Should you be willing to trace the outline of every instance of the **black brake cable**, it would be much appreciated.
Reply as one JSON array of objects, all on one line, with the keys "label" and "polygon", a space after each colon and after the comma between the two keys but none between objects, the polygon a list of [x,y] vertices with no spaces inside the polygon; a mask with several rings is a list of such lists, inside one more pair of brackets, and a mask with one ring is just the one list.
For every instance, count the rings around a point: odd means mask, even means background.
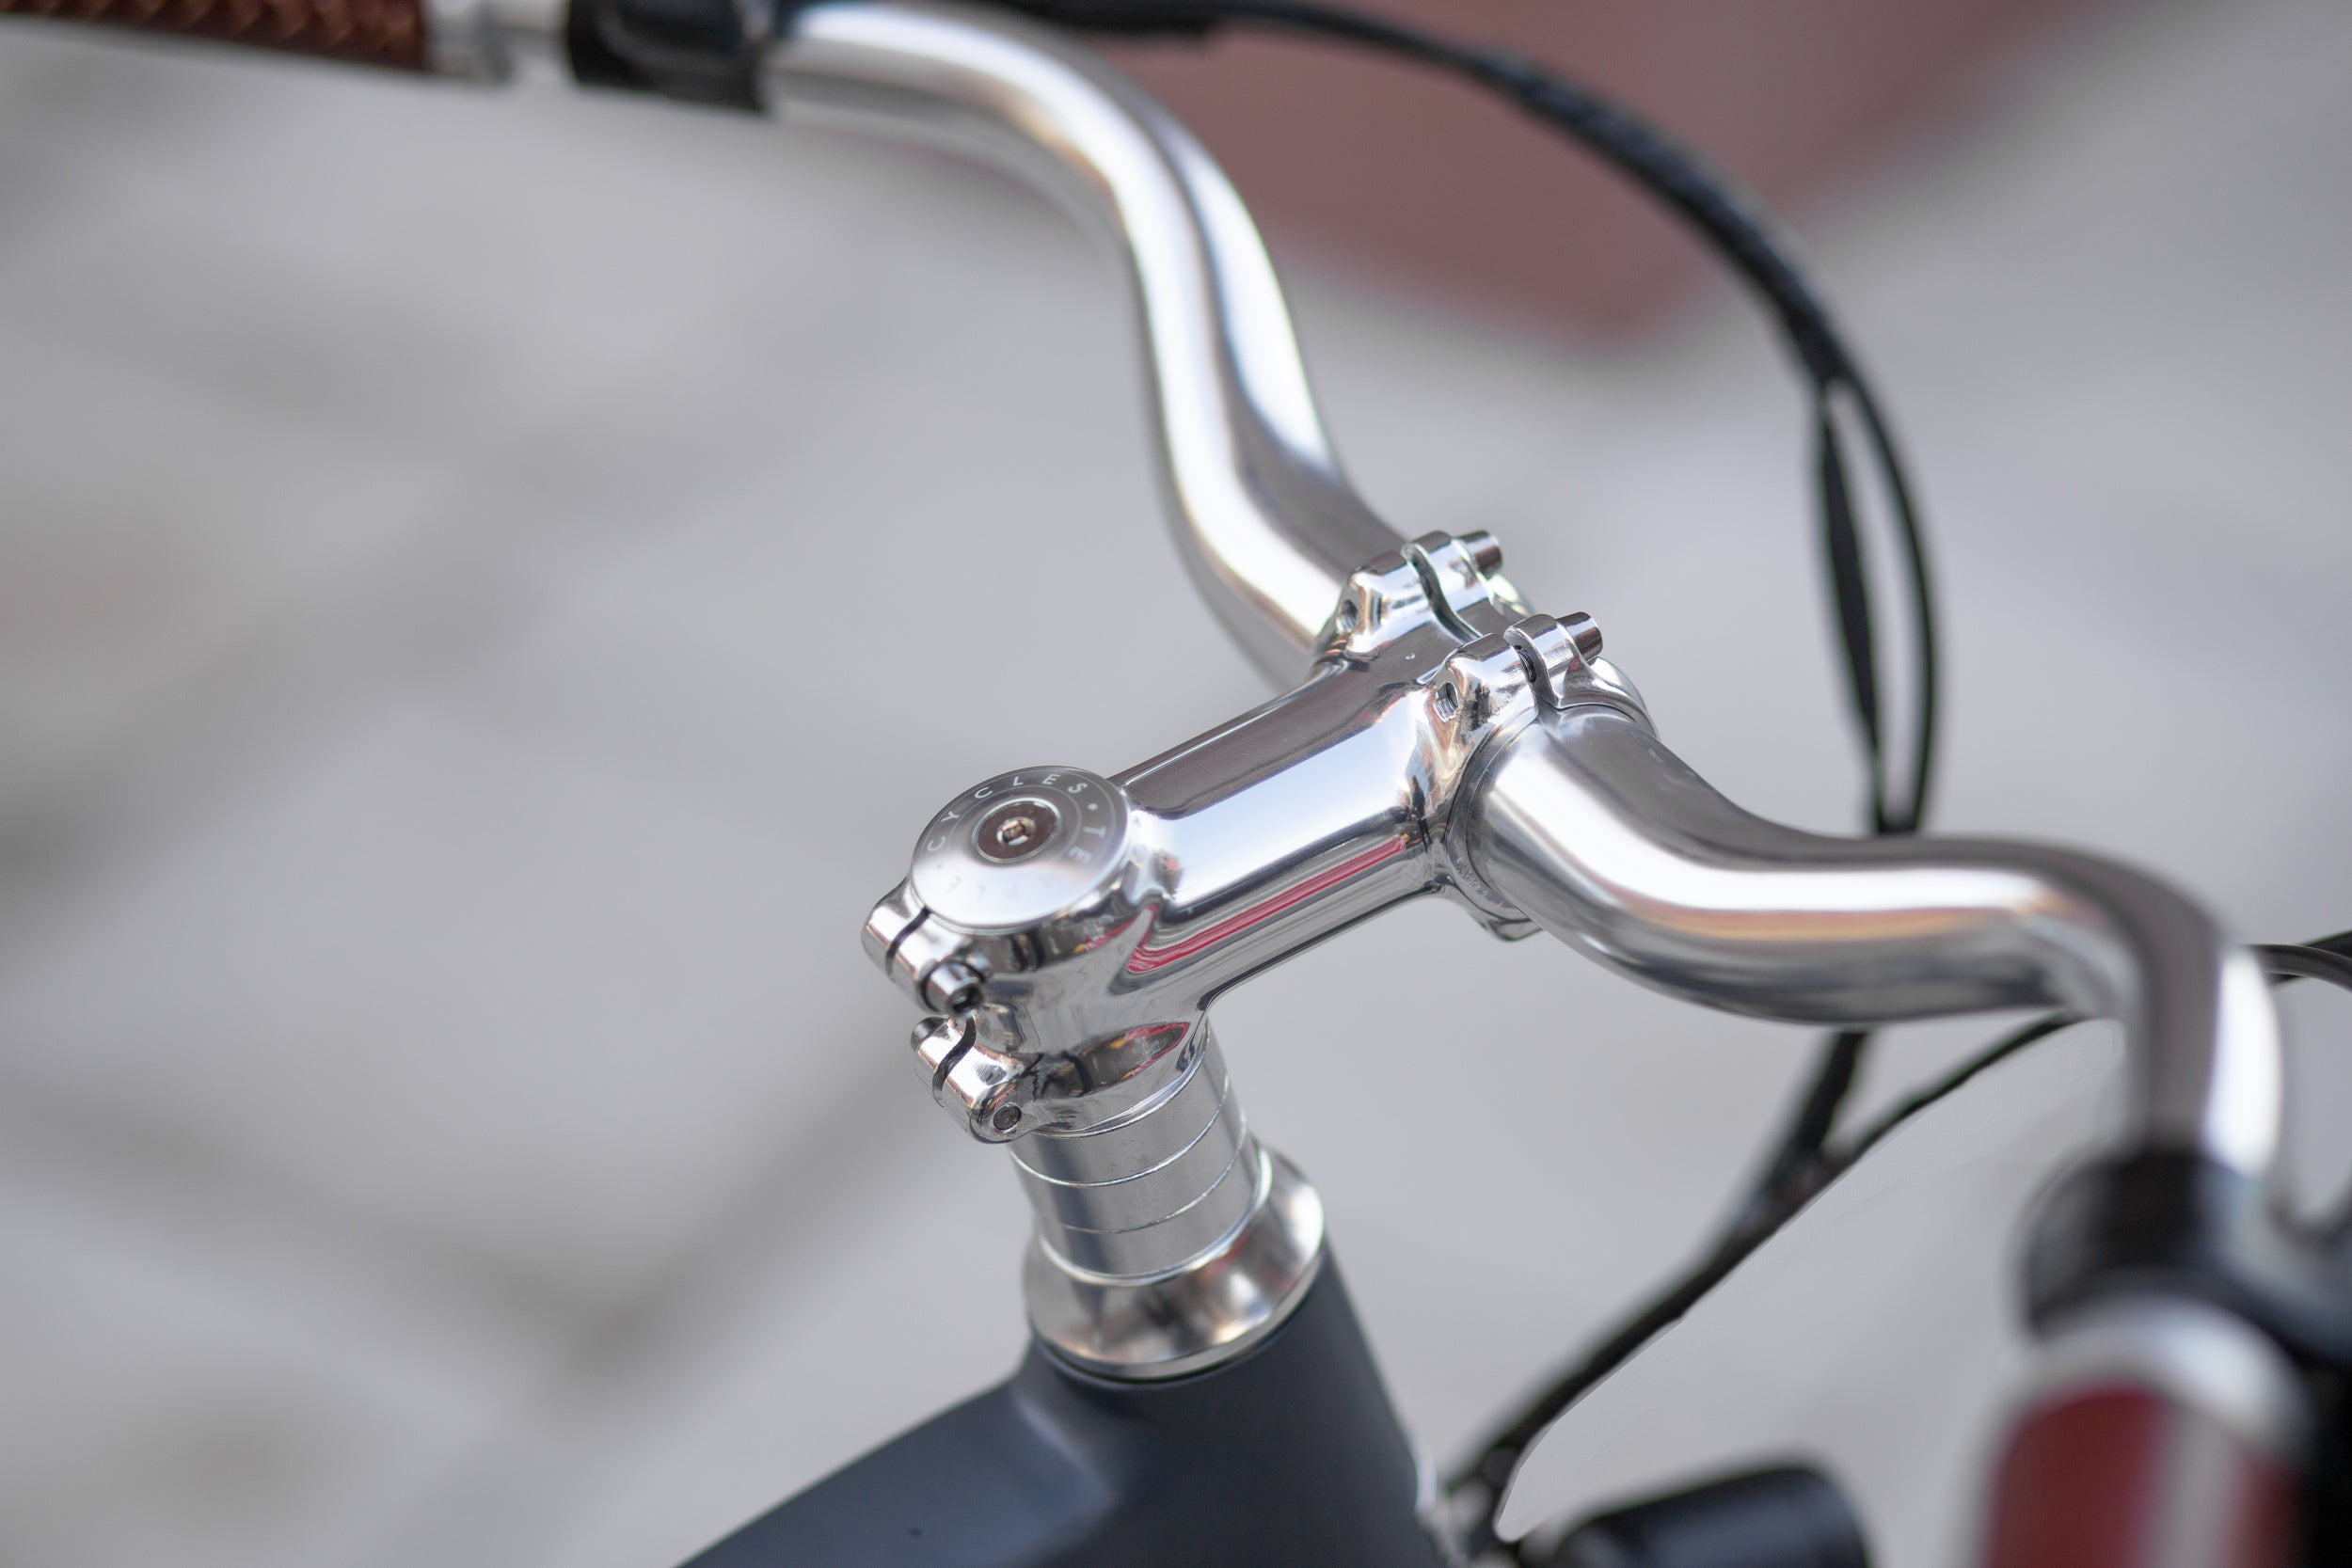
[{"label": "black brake cable", "polygon": [[[1109,34],[1204,36],[1232,24],[1340,40],[1451,72],[1506,99],[1604,160],[1686,221],[1772,313],[1812,391],[1820,537],[1845,669],[1846,692],[1866,758],[1869,827],[1877,833],[1915,832],[1925,816],[1935,764],[1940,685],[1934,592],[1915,497],[1876,395],[1824,305],[1757,204],[1687,148],[1593,90],[1549,71],[1516,51],[1461,43],[1378,17],[1333,6],[1280,0],[996,0],[1008,8],[1080,29]],[[1871,594],[1840,418],[1841,405],[1851,414],[1879,474],[1909,589],[1915,697],[1911,743],[1902,783],[1891,779]]]},{"label": "black brake cable", "polygon": [[[1774,314],[1811,389],[1820,538],[1845,671],[1846,693],[1865,755],[1869,832],[1881,835],[1915,833],[1923,824],[1936,761],[1940,680],[1933,586],[1916,502],[1883,410],[1820,301],[1754,204],[1692,153],[1604,98],[1507,50],[1463,45],[1379,18],[1329,6],[1275,0],[996,0],[1007,8],[1083,30],[1135,35],[1204,35],[1232,23],[1339,39],[1447,70],[1503,96],[1607,161],[1693,227]],[[2055,1013],[2015,1029],[1832,1147],[1836,1117],[1858,1077],[1872,1033],[1841,1030],[1823,1041],[1812,1076],[1752,1187],[1706,1255],[1637,1308],[1502,1427],[1447,1486],[1450,1497],[1476,1507],[1461,1543],[1471,1559],[1501,1548],[1523,1561],[1518,1544],[1501,1542],[1495,1526],[1518,1461],[1545,1429],[1714,1289],[1827,1187],[1906,1123],[1994,1067],[2077,1022]],[[1839,419],[1842,399],[1880,475],[1910,594],[1915,694],[1908,776],[1900,790],[1891,785],[1869,579]],[[2273,979],[2318,978],[2352,991],[2352,931],[2301,944],[2260,949]],[[2352,1234],[2352,1200],[2335,1227]]]},{"label": "black brake cable", "polygon": [[[1465,45],[1380,18],[1331,6],[1278,0],[998,0],[1011,8],[1079,29],[1133,36],[1205,35],[1231,23],[1337,39],[1447,71],[1502,96],[1605,160],[1686,221],[1772,311],[1811,389],[1820,544],[1844,666],[1847,699],[1865,760],[1868,830],[1878,835],[1915,833],[1925,817],[1935,764],[1940,685],[1933,585],[1915,499],[1876,395],[1820,298],[1756,204],[1691,151],[1621,107],[1508,50]],[[1825,1038],[1805,1089],[1706,1264],[1620,1324],[1569,1375],[1532,1403],[1452,1485],[1485,1492],[1470,1539],[1473,1555],[1498,1544],[1493,1528],[1510,1469],[1537,1431],[1703,1294],[1835,1173],[1827,1144],[1869,1048],[1871,1032],[1850,1029]],[[1882,482],[1909,590],[1915,698],[1907,778],[1899,789],[1891,781],[1871,589],[1841,426],[1841,405],[1859,427]]]},{"label": "black brake cable", "polygon": [[[998,0],[1011,8],[1079,29],[1133,36],[1181,34],[1199,38],[1232,23],[1336,39],[1444,70],[1501,95],[1606,161],[1685,220],[1771,310],[1811,389],[1820,544],[1844,665],[1846,694],[1865,761],[1868,830],[1878,835],[1915,833],[1925,816],[1935,764],[1940,684],[1933,586],[1915,495],[1876,396],[1822,303],[1756,203],[1676,141],[1590,89],[1548,71],[1517,52],[1458,43],[1391,21],[1331,6],[1279,0]],[[1705,1265],[1621,1324],[1565,1380],[1545,1392],[1453,1484],[1484,1492],[1470,1534],[1472,1556],[1498,1544],[1493,1528],[1510,1469],[1536,1431],[1706,1292],[1764,1235],[1836,1174],[1826,1148],[1873,1038],[1867,1030],[1849,1030],[1825,1038],[1804,1090]],[[1899,789],[1891,783],[1870,583],[1841,426],[1841,406],[1859,427],[1880,477],[1909,588],[1915,697],[1907,778]]]},{"label": "black brake cable", "polygon": [[[1332,6],[1279,0],[1002,0],[1013,9],[1096,32],[1202,36],[1229,23],[1333,38],[1449,71],[1503,97],[1601,157],[1681,217],[1766,304],[1810,385],[1820,543],[1844,667],[1847,700],[1865,759],[1867,829],[1878,835],[1915,833],[1923,822],[1935,771],[1940,684],[1933,587],[1915,498],[1874,392],[1816,292],[1775,234],[1760,207],[1688,149],[1590,89],[1549,72],[1517,52],[1460,44],[1400,24]],[[1914,646],[1915,710],[1907,778],[1899,789],[1891,784],[1870,584],[1839,416],[1841,401],[1858,424],[1879,473],[1908,583]],[[1823,1148],[1869,1049],[1872,1032],[1852,1029],[1824,1038],[1804,1088],[1733,1214],[1725,1234],[1818,1178]]]},{"label": "black brake cable", "polygon": [[[1993,1042],[1930,1085],[1911,1093],[1834,1148],[1826,1148],[1811,1180],[1742,1214],[1694,1264],[1632,1310],[1614,1329],[1496,1433],[1454,1482],[1479,1488],[1483,1514],[1472,1523],[1467,1554],[1471,1558],[1506,1545],[1517,1560],[1516,1544],[1502,1544],[1495,1532],[1502,1498],[1524,1453],[1549,1426],[1721,1284],[1834,1181],[1852,1168],[1899,1128],[1993,1068],[2080,1021],[2056,1012],[2033,1021]],[[2255,949],[2274,982],[2318,979],[2352,992],[2352,930],[2296,944],[2265,945]],[[2341,1213],[2313,1228],[2324,1237],[2352,1231],[2352,1199]]]}]

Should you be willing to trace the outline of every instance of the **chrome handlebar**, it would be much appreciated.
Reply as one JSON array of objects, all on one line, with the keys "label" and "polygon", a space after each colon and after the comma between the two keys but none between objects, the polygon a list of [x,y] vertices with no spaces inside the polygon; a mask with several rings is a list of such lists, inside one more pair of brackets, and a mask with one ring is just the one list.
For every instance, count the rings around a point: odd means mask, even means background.
[{"label": "chrome handlebar", "polygon": [[[1854,842],[1801,833],[1744,815],[1708,788],[1634,719],[1604,709],[1547,713],[1512,734],[1492,733],[1460,799],[1422,802],[1425,833],[1440,802],[1461,824],[1454,887],[1485,881],[1556,936],[1647,984],[1696,1002],[1790,1022],[1877,1023],[2006,1006],[2048,1005],[2123,1022],[2134,1066],[2134,1144],[2196,1149],[2251,1175],[2265,1171],[2277,1144],[2280,1073],[2275,1021],[2257,967],[2195,904],[2153,877],[2081,853],[1998,841]],[[1352,573],[1401,543],[1347,485],[1321,426],[1281,295],[1258,235],[1233,190],[1191,135],[1129,81],[1054,34],[996,13],[950,7],[850,0],[807,8],[771,47],[763,80],[781,112],[950,142],[1031,179],[1118,240],[1132,269],[1141,309],[1163,471],[1184,562],[1222,620],[1267,674],[1289,687],[1325,640]],[[1320,737],[1303,737],[1294,763],[1323,752]],[[1508,582],[1496,581],[1497,600],[1522,614]]]},{"label": "chrome handlebar", "polygon": [[[1665,749],[1586,618],[1529,614],[1486,536],[1399,538],[1349,486],[1322,428],[1275,273],[1239,197],[1198,143],[1145,93],[1086,51],[1000,12],[891,0],[837,0],[782,10],[740,5],[723,100],[975,151],[1040,185],[1121,248],[1137,294],[1163,481],[1182,557],[1221,622],[1285,696],[1117,777],[1040,768],[979,784],[933,818],[910,875],[868,918],[868,954],[930,1009],[914,1043],[935,1094],[981,1139],[1009,1143],[1039,1221],[1024,1283],[1040,1338],[1075,1363],[1117,1378],[1173,1377],[1232,1358],[1300,1303],[1322,1259],[1322,1211],[1312,1189],[1248,1128],[1205,1016],[1218,993],[1305,946],[1406,897],[1439,892],[1505,936],[1540,927],[1631,978],[1691,1001],[1782,1022],[1851,1026],[2024,1005],[2120,1020],[2133,1063],[2129,1152],[2188,1152],[2259,1182],[2275,1161],[2282,1089],[2277,1025],[2260,967],[2192,901],[2147,874],[2060,847],[1983,840],[1835,840],[1783,828],[1739,811]],[[580,0],[420,0],[383,62],[490,81],[529,57],[572,58]],[[2058,1323],[2056,1364],[2139,1309],[2127,1296]],[[304,28],[267,41],[348,55],[334,31]],[[188,18],[124,17],[184,30]]]},{"label": "chrome handlebar", "polygon": [[[1136,287],[1162,477],[1182,558],[1221,621],[1285,697],[1121,776],[1047,768],[988,782],[933,819],[911,876],[868,921],[868,953],[931,1010],[914,1043],[934,1092],[980,1138],[1012,1143],[1039,1220],[1025,1285],[1038,1331],[1072,1359],[1120,1377],[1169,1376],[1240,1352],[1298,1301],[1320,1256],[1321,1216],[1311,1187],[1255,1142],[1204,1017],[1217,991],[1396,899],[1439,891],[1505,935],[1540,926],[1628,976],[1691,1001],[1782,1022],[1851,1026],[2023,1005],[2120,1020],[2133,1068],[2128,1151],[2190,1151],[2253,1179],[2267,1177],[2278,1143],[2282,1079],[2276,1022],[2258,965],[2193,902],[2147,874],[2069,849],[1986,840],[1843,841],[1782,829],[1733,807],[1658,742],[1633,689],[1603,660],[1590,622],[1529,615],[1487,539],[1399,538],[1349,487],[1322,428],[1276,276],[1242,202],[1198,142],[1136,86],[1061,37],[1000,12],[905,0],[834,0],[788,11],[779,35],[757,40],[756,95],[787,118],[950,145],[1024,176],[1119,245]],[[564,0],[433,0],[471,74],[562,48]]]},{"label": "chrome handlebar", "polygon": [[1800,832],[1748,815],[1719,795],[1643,727],[1601,709],[1554,714],[1502,749],[1470,789],[1468,853],[1492,885],[1554,934],[1630,977],[1691,1000],[1780,1022],[1849,1027],[2007,1007],[2044,1006],[2122,1022],[2130,1049],[2129,1140],[2142,1148],[2195,1151],[2248,1175],[2263,1176],[2274,1156],[2280,1108],[2280,1051],[2266,984],[2253,955],[2229,942],[2199,905],[2148,874],[2083,852],[2025,842],[1955,838],[1842,840]]},{"label": "chrome handlebar", "polygon": [[1135,280],[1154,407],[1160,472],[1183,560],[1222,624],[1278,687],[1294,685],[1350,570],[1402,543],[1345,482],[1320,420],[1280,289],[1252,221],[1223,172],[1174,118],[1100,58],[1044,29],[977,10],[852,1],[804,9],[768,55],[763,83],[787,118],[919,137],[981,155],[1028,179],[1120,247]]}]

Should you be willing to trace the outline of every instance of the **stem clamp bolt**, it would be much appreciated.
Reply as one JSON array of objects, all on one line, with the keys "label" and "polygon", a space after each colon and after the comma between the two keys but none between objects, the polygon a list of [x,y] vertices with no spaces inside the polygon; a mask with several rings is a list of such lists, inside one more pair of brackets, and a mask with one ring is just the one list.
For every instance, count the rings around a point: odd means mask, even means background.
[{"label": "stem clamp bolt", "polygon": [[1565,705],[1566,681],[1590,664],[1602,651],[1601,632],[1589,616],[1577,612],[1562,619],[1543,614],[1528,615],[1506,629],[1504,636],[1520,654],[1532,684],[1545,706],[1557,708]]},{"label": "stem clamp bolt", "polygon": [[923,980],[921,987],[923,1002],[942,1013],[965,1013],[978,1005],[982,991],[982,977],[964,962],[950,958],[935,964]]}]

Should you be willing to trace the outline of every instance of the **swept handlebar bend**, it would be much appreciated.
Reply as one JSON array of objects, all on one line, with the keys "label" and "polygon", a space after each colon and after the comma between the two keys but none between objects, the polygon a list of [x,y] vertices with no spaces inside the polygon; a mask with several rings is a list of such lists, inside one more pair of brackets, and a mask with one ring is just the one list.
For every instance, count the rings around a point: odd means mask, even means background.
[{"label": "swept handlebar bend", "polygon": [[2278,1137],[2281,1073],[2276,1022],[2259,965],[2194,903],[2157,879],[2096,856],[2046,845],[1962,838],[1844,840],[1804,832],[1748,815],[1719,795],[1634,720],[1602,707],[1547,714],[1502,746],[1470,789],[1468,853],[1486,879],[1553,933],[1626,975],[1681,997],[1782,1022],[1841,1027],[2007,1007],[2050,1006],[2123,1023],[2132,1059],[2131,1140],[2138,1148],[2193,1150],[2252,1176],[2268,1167]]},{"label": "swept handlebar bend", "polygon": [[[1857,1025],[2010,1006],[2052,1006],[2123,1022],[2134,1065],[2133,1142],[2151,1148],[2191,1148],[2249,1174],[2266,1171],[2276,1146],[2281,1078],[2275,1020],[2257,964],[2194,903],[2154,878],[2079,851],[1994,840],[1843,840],[1804,833],[1740,812],[1622,712],[1597,706],[1555,713],[1489,747],[1489,763],[1465,788],[1457,831],[1476,866],[1532,919],[1614,969],[1687,999],[1786,1022]],[[1134,271],[1165,479],[1185,562],[1220,618],[1266,673],[1286,687],[1298,677],[1351,570],[1399,542],[1343,479],[1316,413],[1280,290],[1247,213],[1206,152],[1148,96],[1089,53],[1018,20],[965,8],[843,0],[804,9],[768,58],[769,95],[789,116],[830,111],[887,134],[943,139],[1002,162],[1118,238]]]},{"label": "swept handlebar bend", "polygon": [[[1220,621],[1286,698],[1113,781],[1061,768],[990,781],[939,815],[910,876],[868,919],[868,952],[930,1009],[914,1048],[936,1095],[990,1141],[1012,1141],[1040,1223],[1024,1275],[1045,1386],[1049,1354],[1091,1373],[1083,1403],[1134,1433],[1245,1365],[1262,1381],[1281,1354],[1339,1356],[1316,1376],[1360,1398],[1344,1425],[1369,1441],[1332,1460],[1329,1423],[1269,1427],[1243,1405],[1209,1441],[1186,1426],[1168,1451],[1203,1466],[1173,1490],[1150,1477],[1120,1500],[1087,1477],[1084,1530],[1126,1531],[1142,1562],[1211,1560],[1163,1528],[1167,1496],[1255,1497],[1255,1508],[1197,1514],[1216,1541],[1263,1516],[1297,1529],[1301,1492],[1279,1463],[1313,1449],[1300,1475],[1341,1481],[1322,1533],[1353,1560],[1429,1563],[1396,1432],[1327,1269],[1316,1195],[1248,1125],[1205,1022],[1218,990],[1394,901],[1445,888],[1500,933],[1536,924],[1624,974],[1692,1002],[1789,1022],[1848,1026],[2037,1005],[2122,1022],[2132,1065],[2128,1154],[2191,1154],[2249,1181],[2172,1159],[2119,1163],[2077,1229],[2090,1259],[2037,1299],[2054,1389],[2017,1429],[2000,1488],[2046,1469],[2037,1428],[2084,1388],[2112,1391],[2115,1368],[2175,1402],[2231,1409],[2243,1387],[2173,1393],[2171,1344],[2217,1282],[2233,1313],[2300,1305],[2217,1208],[2269,1176],[2279,1137],[2282,1078],[2276,1022],[2260,966],[2192,901],[2153,878],[2087,853],[1991,839],[1831,839],[1772,824],[1736,808],[1661,746],[1590,627],[1526,613],[1488,536],[1401,538],[1354,493],[1323,430],[1275,273],[1243,204],[1206,151],[1148,95],[1083,48],[1000,11],[889,0],[654,6],[652,52],[606,61],[599,0],[389,0],[361,11],[318,0],[270,8],[0,0],[0,13],[52,14],[486,81],[548,57],[575,77],[965,148],[1023,175],[1115,240],[1136,285],[1161,474],[1182,558]],[[938,1449],[897,1445],[722,1545],[707,1561],[797,1560],[882,1516],[868,1497],[929,1492]],[[2234,1497],[2251,1474],[2236,1449],[2200,1447],[2187,1472],[2166,1444],[2158,1497]],[[2199,1285],[2150,1302],[2150,1234],[2197,1230]],[[999,1531],[991,1561],[1067,1560],[1070,1542]],[[2250,1372],[2298,1415],[2296,1372],[2275,1354]],[[1012,1497],[1041,1472],[1025,1451],[995,1470]],[[1347,1481],[1384,1468],[1379,1514]],[[997,1528],[959,1502],[953,1519],[977,1543]],[[1016,1506],[1022,1530],[1063,1516]]]},{"label": "swept handlebar bend", "polygon": [[1163,482],[1185,565],[1223,625],[1278,688],[1296,684],[1350,570],[1402,543],[1343,479],[1316,409],[1281,292],[1254,225],[1223,172],[1174,118],[1098,56],[1046,30],[994,12],[915,5],[839,3],[803,9],[768,55],[768,96],[791,119],[835,117],[902,138],[912,134],[977,153],[1029,180],[1119,244],[1131,270],[1139,307]]},{"label": "swept handlebar bend", "polygon": [[[2275,1020],[2257,964],[2194,903],[2153,878],[2078,851],[1985,840],[1852,841],[1816,836],[1767,823],[1730,805],[1620,710],[1568,707],[1490,741],[1457,801],[1452,828],[1478,873],[1556,935],[1634,978],[1698,1002],[1792,1022],[1855,1024],[2040,1004],[2122,1022],[2134,1063],[2133,1142],[2148,1148],[2190,1148],[2249,1175],[2266,1171],[2277,1145],[2281,1077]],[[959,145],[1027,178],[1118,242],[1136,283],[1163,479],[1182,555],[1215,611],[1261,669],[1285,689],[1305,674],[1353,571],[1402,543],[1348,484],[1321,425],[1277,278],[1248,213],[1216,164],[1175,119],[1115,70],[1058,34],[994,9],[890,0],[831,0],[787,9],[778,37],[758,40],[757,98],[795,121],[836,119],[888,135]],[[215,7],[152,11],[93,0],[59,14],[492,81],[519,58],[566,57],[576,8],[563,0],[397,0],[381,8],[382,37],[259,29]],[[24,0],[0,0],[0,13],[34,8]]]}]

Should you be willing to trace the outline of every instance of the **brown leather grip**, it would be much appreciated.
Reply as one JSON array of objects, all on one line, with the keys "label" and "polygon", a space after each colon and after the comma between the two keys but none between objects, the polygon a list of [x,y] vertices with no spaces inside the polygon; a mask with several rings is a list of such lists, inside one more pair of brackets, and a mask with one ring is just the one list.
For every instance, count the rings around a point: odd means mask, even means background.
[{"label": "brown leather grip", "polygon": [[152,34],[198,38],[411,71],[427,70],[425,0],[0,0],[0,15],[43,16],[119,26]]}]

